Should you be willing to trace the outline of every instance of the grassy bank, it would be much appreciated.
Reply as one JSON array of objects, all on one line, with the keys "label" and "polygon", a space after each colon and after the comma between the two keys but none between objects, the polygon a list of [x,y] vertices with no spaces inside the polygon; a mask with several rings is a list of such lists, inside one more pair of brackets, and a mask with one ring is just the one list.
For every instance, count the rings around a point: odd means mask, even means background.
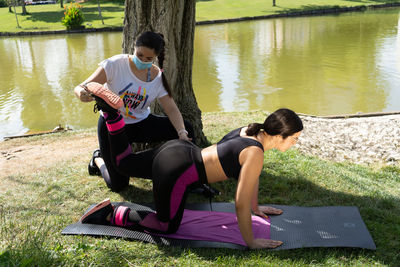
[{"label": "grassy bank", "polygon": [[[357,206],[377,246],[377,251],[345,248],[326,248],[302,249],[275,252],[266,250],[256,251],[237,251],[222,249],[186,249],[160,246],[127,240],[59,235],[61,230],[69,224],[76,222],[88,206],[107,197],[114,201],[148,202],[152,200],[151,183],[145,180],[131,179],[130,187],[119,194],[110,192],[102,180],[97,177],[88,176],[86,166],[92,149],[88,148],[83,157],[72,157],[36,171],[23,173],[18,172],[5,176],[0,176],[0,266],[88,266],[188,266],[244,266],[373,266],[396,266],[400,260],[398,249],[400,245],[400,169],[395,167],[375,168],[346,163],[334,163],[303,155],[294,149],[284,153],[272,151],[265,154],[264,168],[260,180],[260,203],[269,203],[308,206],[349,205]],[[211,142],[215,142],[229,130],[252,121],[262,121],[266,115],[261,112],[242,112],[240,113],[207,113],[203,115],[204,131]],[[51,149],[46,149],[46,144],[55,143],[63,144],[83,133],[78,131],[69,133],[35,137],[30,139],[5,141],[0,147],[2,151],[7,147],[17,150],[22,146],[26,149],[32,144],[42,144],[46,153],[52,153]],[[234,201],[235,184],[232,180],[214,185],[223,193],[214,201]],[[207,202],[203,197],[191,195],[189,200],[193,202]],[[83,131],[85,135],[95,135],[95,129]],[[74,142],[82,142],[83,151],[88,144],[78,138]]]},{"label": "grassy bank", "polygon": [[[38,31],[43,31],[66,30],[65,26],[62,25],[61,20],[64,15],[64,9],[60,7],[60,4],[51,4],[47,5],[38,5],[26,6],[29,15],[21,15],[22,9],[21,7],[17,7],[18,20],[20,28],[17,27],[15,15],[14,13],[9,13],[8,8],[0,8],[0,32]],[[92,0],[91,2],[82,3],[85,20],[84,24],[86,28],[117,27],[123,25],[124,11],[124,2],[101,2],[102,14],[104,22],[104,26],[98,14],[97,2]],[[64,4],[66,7],[68,4]]]},{"label": "grassy bank", "polygon": [[[377,5],[387,3],[400,2],[400,0],[360,0],[356,1],[350,0],[276,0],[276,7],[272,6],[272,0],[254,0],[250,1],[246,0],[212,0],[208,1],[199,1],[196,5],[196,21],[203,21],[253,16],[262,16],[327,8],[338,7],[345,7]],[[27,6],[28,15],[22,16],[22,11],[21,7],[17,7],[18,20],[21,27],[17,28],[15,13],[9,13],[8,8],[0,8],[0,32],[41,31],[45,31],[64,30],[65,28],[61,23],[61,19],[64,11],[59,4],[53,4],[51,5],[43,5]],[[101,1],[102,13],[104,23],[103,25],[98,14],[97,2],[92,0],[82,4],[85,18],[85,27],[90,28],[117,27],[123,26],[124,8],[124,1]]]},{"label": "grassy bank", "polygon": [[276,6],[272,6],[272,0],[254,0],[250,1],[242,0],[238,1],[226,0],[216,0],[212,1],[199,1],[196,6],[196,21],[214,20],[244,17],[261,16],[295,12],[322,9],[326,9],[336,7],[345,7],[364,6],[377,5],[387,3],[400,2],[397,0],[374,0],[370,1],[366,0],[301,0],[303,1],[295,0],[276,0]]}]

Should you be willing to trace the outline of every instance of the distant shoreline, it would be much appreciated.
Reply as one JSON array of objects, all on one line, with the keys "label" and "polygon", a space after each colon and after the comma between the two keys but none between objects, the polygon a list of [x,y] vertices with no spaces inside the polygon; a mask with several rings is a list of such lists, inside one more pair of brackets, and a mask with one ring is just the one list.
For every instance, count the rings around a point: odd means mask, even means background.
[{"label": "distant shoreline", "polygon": [[[233,18],[229,19],[209,20],[196,22],[196,25],[206,25],[224,23],[236,22],[245,21],[266,19],[287,17],[291,17],[312,16],[330,14],[350,12],[364,11],[370,9],[387,8],[396,7],[400,6],[400,1],[395,3],[388,3],[376,5],[367,5],[348,7],[337,7],[317,9],[284,13],[261,16]],[[117,32],[123,30],[123,26],[119,27],[90,28],[75,30],[65,30],[43,31],[34,31],[28,32],[24,31],[20,32],[0,32],[0,37],[17,36],[28,36],[43,35],[66,34],[88,33],[101,32]]]}]

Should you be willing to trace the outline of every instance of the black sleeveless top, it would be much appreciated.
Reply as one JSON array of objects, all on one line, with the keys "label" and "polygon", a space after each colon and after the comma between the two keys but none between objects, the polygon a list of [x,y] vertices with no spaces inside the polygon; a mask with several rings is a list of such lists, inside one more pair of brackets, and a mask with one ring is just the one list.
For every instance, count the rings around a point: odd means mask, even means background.
[{"label": "black sleeveless top", "polygon": [[240,132],[243,127],[241,127],[230,132],[221,139],[217,144],[217,151],[220,163],[227,177],[234,178],[238,179],[241,168],[239,161],[239,155],[241,151],[247,147],[251,146],[255,146],[259,147],[264,151],[262,144],[256,140],[240,136]]}]

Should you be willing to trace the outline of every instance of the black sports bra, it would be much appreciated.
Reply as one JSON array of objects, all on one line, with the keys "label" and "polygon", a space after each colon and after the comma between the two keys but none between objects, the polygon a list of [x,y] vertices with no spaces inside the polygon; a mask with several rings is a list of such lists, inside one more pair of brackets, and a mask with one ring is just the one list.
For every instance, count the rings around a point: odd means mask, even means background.
[{"label": "black sports bra", "polygon": [[239,155],[241,151],[247,147],[252,146],[258,146],[264,151],[262,144],[256,140],[240,136],[240,132],[243,127],[241,127],[230,132],[221,139],[217,144],[217,151],[220,163],[227,177],[234,178],[238,179],[241,168],[239,161]]}]

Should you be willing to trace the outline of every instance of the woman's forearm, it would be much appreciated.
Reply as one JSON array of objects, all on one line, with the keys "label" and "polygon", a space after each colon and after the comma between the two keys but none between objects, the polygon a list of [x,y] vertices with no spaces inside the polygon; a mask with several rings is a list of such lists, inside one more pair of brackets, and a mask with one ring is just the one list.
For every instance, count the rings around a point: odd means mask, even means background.
[{"label": "woman's forearm", "polygon": [[102,67],[98,67],[96,70],[92,75],[79,85],[74,88],[74,93],[78,99],[79,99],[83,102],[89,102],[94,100],[94,98],[85,90],[83,85],[90,82],[96,82],[102,84],[103,84],[107,81],[107,77],[105,71]]},{"label": "woman's forearm", "polygon": [[169,118],[172,124],[176,130],[179,135],[179,131],[183,129],[184,130],[185,130],[185,126],[184,123],[183,118],[179,110],[177,108],[170,111],[169,110],[169,115],[168,113],[166,114]]},{"label": "woman's forearm", "polygon": [[164,110],[165,114],[167,115],[173,126],[176,130],[179,138],[182,139],[187,140],[191,140],[187,137],[188,133],[185,128],[184,121],[182,115],[177,106],[173,100],[170,96],[165,96],[161,98],[160,97],[159,101]]},{"label": "woman's forearm", "polygon": [[252,204],[251,202],[252,207],[252,211],[254,212],[258,211],[258,199],[259,183],[259,179],[258,181],[257,179],[256,184],[252,198]]},{"label": "woman's forearm", "polygon": [[237,207],[236,210],[237,217],[239,229],[243,238],[243,239],[247,245],[247,246],[251,248],[254,242],[254,234],[253,236],[252,226],[251,213],[249,208],[245,208]]}]

